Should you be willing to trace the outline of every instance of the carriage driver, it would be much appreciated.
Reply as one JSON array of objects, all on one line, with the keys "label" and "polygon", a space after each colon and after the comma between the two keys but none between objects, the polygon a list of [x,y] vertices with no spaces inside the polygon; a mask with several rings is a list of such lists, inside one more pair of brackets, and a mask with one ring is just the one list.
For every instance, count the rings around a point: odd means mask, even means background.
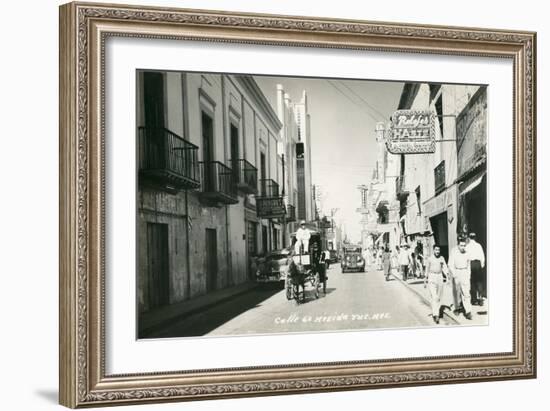
[{"label": "carriage driver", "polygon": [[303,245],[303,249],[304,253],[308,253],[309,242],[311,234],[309,230],[305,226],[306,223],[303,219],[300,223],[300,226],[296,233],[295,253],[298,255],[300,254],[300,246]]}]

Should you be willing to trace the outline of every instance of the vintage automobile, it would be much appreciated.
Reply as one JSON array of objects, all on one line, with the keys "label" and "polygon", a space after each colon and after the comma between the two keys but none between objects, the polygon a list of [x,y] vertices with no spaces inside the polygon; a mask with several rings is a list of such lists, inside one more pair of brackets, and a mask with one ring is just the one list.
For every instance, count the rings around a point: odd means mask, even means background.
[{"label": "vintage automobile", "polygon": [[329,250],[330,256],[330,263],[333,264],[338,262],[338,254],[337,250],[333,249],[331,249]]},{"label": "vintage automobile", "polygon": [[281,287],[285,287],[285,281],[288,273],[290,253],[290,249],[281,249],[279,250],[274,250],[270,252],[263,258],[258,261],[256,276],[256,282],[264,284],[270,283],[274,284],[278,283]]},{"label": "vintage automobile", "polygon": [[343,247],[342,252],[341,267],[342,273],[353,271],[365,272],[365,261],[362,255],[362,248],[359,246],[354,246],[348,245]]}]

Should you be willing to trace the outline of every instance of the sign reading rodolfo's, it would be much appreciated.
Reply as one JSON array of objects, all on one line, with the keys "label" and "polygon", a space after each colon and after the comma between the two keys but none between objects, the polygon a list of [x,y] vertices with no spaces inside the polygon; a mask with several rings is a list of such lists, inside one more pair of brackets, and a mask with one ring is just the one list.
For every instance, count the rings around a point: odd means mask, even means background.
[{"label": "sign reading rodolfo's", "polygon": [[387,147],[389,152],[393,154],[422,153],[431,153],[435,152],[435,117],[432,111],[406,110],[398,110],[393,114],[389,132],[389,137],[387,140]]}]

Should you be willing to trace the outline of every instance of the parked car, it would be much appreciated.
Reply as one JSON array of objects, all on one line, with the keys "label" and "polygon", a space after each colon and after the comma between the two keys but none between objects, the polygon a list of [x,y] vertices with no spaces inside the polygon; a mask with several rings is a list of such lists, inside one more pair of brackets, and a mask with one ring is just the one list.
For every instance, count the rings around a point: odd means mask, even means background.
[{"label": "parked car", "polygon": [[281,249],[269,252],[265,257],[259,260],[256,275],[256,279],[258,283],[279,283],[283,288],[288,273],[290,253],[289,249]]},{"label": "parked car", "polygon": [[362,248],[359,246],[345,246],[342,250],[341,268],[343,273],[350,271],[354,271],[365,272],[365,261],[362,255]]},{"label": "parked car", "polygon": [[333,249],[331,249],[330,251],[329,249],[330,257],[330,263],[333,264],[338,262],[338,255],[337,250]]}]

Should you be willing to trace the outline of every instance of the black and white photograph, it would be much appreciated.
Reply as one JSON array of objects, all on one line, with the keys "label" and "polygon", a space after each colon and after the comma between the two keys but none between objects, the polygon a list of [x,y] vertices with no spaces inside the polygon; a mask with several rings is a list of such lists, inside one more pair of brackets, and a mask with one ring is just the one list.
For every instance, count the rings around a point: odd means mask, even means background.
[{"label": "black and white photograph", "polygon": [[465,326],[483,326],[489,323],[487,279],[487,86],[478,84],[450,84],[220,73],[138,70],[136,87],[137,185],[137,325],[139,339],[405,328]]}]

